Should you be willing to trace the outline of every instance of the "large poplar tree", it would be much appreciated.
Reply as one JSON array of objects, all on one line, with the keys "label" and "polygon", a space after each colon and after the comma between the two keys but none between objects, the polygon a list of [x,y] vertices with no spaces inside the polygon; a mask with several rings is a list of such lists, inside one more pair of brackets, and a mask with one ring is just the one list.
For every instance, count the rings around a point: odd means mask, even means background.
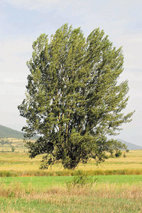
[{"label": "large poplar tree", "polygon": [[25,133],[25,137],[29,138],[35,135],[39,136],[35,143],[28,143],[30,157],[32,158],[40,154],[43,154],[42,168],[46,168],[50,165],[55,163],[55,161],[60,160],[65,168],[75,168],[79,162],[86,163],[89,158],[93,158],[98,162],[104,160],[107,153],[117,151],[123,147],[121,143],[109,137],[119,133],[120,127],[123,123],[130,122],[133,113],[124,114],[123,111],[127,104],[128,99],[127,95],[128,89],[128,84],[126,80],[118,84],[119,75],[123,72],[123,57],[121,48],[118,49],[114,47],[102,30],[98,29],[93,30],[87,38],[85,38],[80,28],[74,29],[66,24],[60,28],[49,38],[44,34],[40,35],[33,44],[33,50],[32,57],[27,64],[30,72],[27,78],[28,82],[26,96],[19,108],[21,116],[25,117],[27,124],[23,129]]}]

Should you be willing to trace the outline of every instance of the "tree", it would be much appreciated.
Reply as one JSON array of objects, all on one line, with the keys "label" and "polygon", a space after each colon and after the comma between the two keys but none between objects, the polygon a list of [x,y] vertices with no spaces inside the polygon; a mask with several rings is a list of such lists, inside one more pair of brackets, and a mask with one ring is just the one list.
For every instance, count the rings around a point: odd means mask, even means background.
[{"label": "tree", "polygon": [[27,78],[28,81],[26,97],[19,107],[20,115],[26,118],[27,125],[22,129],[25,133],[25,137],[30,138],[37,134],[39,136],[35,143],[27,143],[31,159],[39,154],[43,154],[42,168],[46,168],[57,161],[60,160],[65,168],[75,168],[79,162],[86,163],[89,158],[93,158],[98,162],[103,161],[106,156],[106,152],[111,154],[114,150],[118,150],[124,146],[115,140],[109,137],[118,133],[120,129],[121,124],[131,121],[132,112],[126,115],[121,111],[126,107],[128,99],[127,95],[128,89],[128,85],[127,80],[118,84],[119,75],[123,72],[123,56],[120,48],[116,49],[105,35],[103,30],[97,29],[93,30],[86,40],[80,28],[74,29],[66,24],[59,28],[51,38],[44,34],[40,35],[33,44],[33,50],[32,57],[27,64],[30,72]]}]

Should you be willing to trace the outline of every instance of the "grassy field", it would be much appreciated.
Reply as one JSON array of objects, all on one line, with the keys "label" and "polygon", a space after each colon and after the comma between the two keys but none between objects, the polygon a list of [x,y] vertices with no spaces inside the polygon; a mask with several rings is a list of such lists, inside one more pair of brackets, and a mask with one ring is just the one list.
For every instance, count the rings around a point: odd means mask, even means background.
[{"label": "grassy field", "polygon": [[[86,185],[72,185],[74,178],[70,176],[58,177],[10,177],[0,178],[1,185],[0,192],[0,212],[25,212],[29,213],[33,212],[38,213],[36,212],[54,213],[58,212],[65,213],[103,213],[115,212],[120,213],[142,213],[142,175],[130,175],[121,176],[119,175],[111,176],[107,176],[99,176],[91,177]],[[89,182],[94,179],[93,183]]]},{"label": "grassy field", "polygon": [[[13,213],[48,213],[106,213],[142,213],[142,150],[126,152],[127,157],[114,158],[106,160],[107,161],[97,166],[96,166],[94,161],[90,160],[86,165],[81,164],[74,170],[65,170],[60,163],[57,164],[47,170],[39,170],[41,155],[34,159],[29,159],[27,153],[5,152],[0,152],[0,212]],[[83,177],[86,182],[81,182]],[[79,183],[75,181],[79,179]],[[88,175],[90,176],[83,176]]]},{"label": "grassy field", "polygon": [[134,151],[131,151],[127,153],[125,158],[123,155],[119,158],[112,158],[108,159],[103,163],[97,166],[94,161],[90,160],[87,165],[81,164],[79,164],[77,168],[74,170],[67,170],[63,169],[62,165],[59,163],[51,167],[47,170],[40,170],[39,168],[40,166],[41,156],[35,157],[37,158],[31,159],[29,158],[27,153],[5,152],[1,152],[0,155],[0,176],[31,176],[35,175],[37,176],[50,175],[54,176],[56,175],[60,176],[67,175],[75,175],[79,169],[80,170],[89,175],[105,174],[109,175],[110,174],[142,174],[142,150],[138,150]]},{"label": "grassy field", "polygon": [[[25,145],[26,141],[22,139],[14,138],[0,138],[0,152],[16,152],[16,153],[18,152],[23,153],[28,151]],[[31,140],[29,141],[33,141],[35,140]]]}]

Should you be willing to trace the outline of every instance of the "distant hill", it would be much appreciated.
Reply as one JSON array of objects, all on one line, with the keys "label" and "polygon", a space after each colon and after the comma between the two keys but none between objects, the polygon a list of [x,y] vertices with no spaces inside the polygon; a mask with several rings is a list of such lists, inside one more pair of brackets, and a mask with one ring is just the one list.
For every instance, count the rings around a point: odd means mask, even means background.
[{"label": "distant hill", "polygon": [[127,146],[128,150],[142,150],[142,146],[137,145],[130,143],[127,142],[121,139],[118,139],[119,141],[123,143]]},{"label": "distant hill", "polygon": [[10,138],[23,139],[24,137],[22,132],[15,130],[12,129],[4,126],[0,125],[0,138]]},{"label": "distant hill", "polygon": [[[0,138],[10,138],[23,139],[24,137],[22,132],[15,130],[12,129],[4,126],[2,125],[0,125]],[[127,142],[121,139],[118,139],[119,141],[123,143],[127,146],[129,150],[137,150],[142,149],[142,146],[140,146],[133,144]],[[35,139],[37,139],[37,137],[32,138]]]},{"label": "distant hill", "polygon": [[[0,125],[0,138],[11,138],[20,139],[24,139],[24,134],[22,132],[15,130],[12,129],[2,125]],[[35,136],[30,139],[37,139],[38,137],[39,136]]]},{"label": "distant hill", "polygon": [[[22,140],[24,139],[24,136],[22,132],[0,125],[0,152],[27,152],[27,148],[25,146],[26,141]],[[34,136],[36,137],[31,138],[30,141],[34,141],[33,142],[39,137]]]}]

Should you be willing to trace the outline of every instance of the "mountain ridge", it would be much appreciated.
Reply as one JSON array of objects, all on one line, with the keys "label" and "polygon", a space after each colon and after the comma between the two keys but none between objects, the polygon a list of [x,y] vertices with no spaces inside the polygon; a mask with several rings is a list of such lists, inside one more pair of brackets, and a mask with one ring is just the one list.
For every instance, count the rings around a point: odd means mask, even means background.
[{"label": "mountain ridge", "polygon": [[130,143],[125,141],[126,140],[118,139],[119,141],[123,143],[127,146],[128,150],[142,150],[142,146]]},{"label": "mountain ridge", "polygon": [[0,125],[0,138],[10,138],[23,139],[24,137],[23,133],[19,131],[13,129],[2,125]]}]

